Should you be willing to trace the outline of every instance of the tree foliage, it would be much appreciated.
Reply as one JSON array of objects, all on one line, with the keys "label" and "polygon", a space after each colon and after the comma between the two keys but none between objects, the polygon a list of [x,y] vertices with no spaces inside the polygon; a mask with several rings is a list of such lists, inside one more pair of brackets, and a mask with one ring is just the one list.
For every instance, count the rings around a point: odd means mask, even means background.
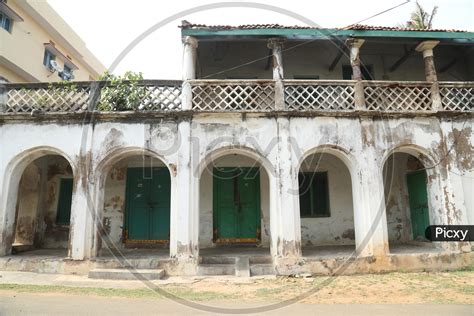
[{"label": "tree foliage", "polygon": [[122,76],[118,76],[106,72],[98,79],[106,82],[104,87],[101,89],[101,93],[97,108],[100,111],[130,111],[139,109],[142,100],[146,94],[146,88],[140,85],[140,81],[143,80],[143,74],[128,71]]},{"label": "tree foliage", "polygon": [[403,24],[398,26],[414,29],[424,30],[425,29],[431,29],[433,20],[438,11],[438,7],[434,6],[430,14],[422,7],[418,1],[416,1],[416,6],[415,10],[411,13],[410,20]]}]

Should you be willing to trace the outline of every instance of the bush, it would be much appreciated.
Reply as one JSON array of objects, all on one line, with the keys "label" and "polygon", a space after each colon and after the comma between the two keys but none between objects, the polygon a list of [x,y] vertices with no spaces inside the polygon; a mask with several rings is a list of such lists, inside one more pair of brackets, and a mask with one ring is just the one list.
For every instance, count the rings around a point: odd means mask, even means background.
[{"label": "bush", "polygon": [[102,81],[108,81],[103,88],[102,86],[100,99],[97,106],[97,110],[102,111],[124,111],[139,110],[142,99],[146,96],[146,88],[140,85],[140,81],[144,79],[142,73],[136,73],[128,71],[122,76],[117,76],[106,72],[98,79]]}]

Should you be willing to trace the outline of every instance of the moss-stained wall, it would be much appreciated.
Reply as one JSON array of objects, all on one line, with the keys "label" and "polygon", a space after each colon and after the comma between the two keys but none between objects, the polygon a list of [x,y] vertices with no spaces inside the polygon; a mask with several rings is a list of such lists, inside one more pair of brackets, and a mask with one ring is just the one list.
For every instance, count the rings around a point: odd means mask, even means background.
[{"label": "moss-stained wall", "polygon": [[395,153],[388,158],[384,166],[384,182],[387,223],[388,228],[389,240],[392,243],[401,243],[413,240],[411,222],[411,218],[406,180],[406,176],[408,172],[415,171],[423,168],[422,164],[416,157],[403,153]]},{"label": "moss-stained wall", "polygon": [[44,248],[68,248],[69,230],[69,225],[56,225],[56,219],[60,186],[60,182],[62,178],[72,178],[72,170],[67,160],[59,156],[47,155],[36,160],[26,167],[23,173],[20,181],[17,204],[15,240],[14,245],[33,245]]}]

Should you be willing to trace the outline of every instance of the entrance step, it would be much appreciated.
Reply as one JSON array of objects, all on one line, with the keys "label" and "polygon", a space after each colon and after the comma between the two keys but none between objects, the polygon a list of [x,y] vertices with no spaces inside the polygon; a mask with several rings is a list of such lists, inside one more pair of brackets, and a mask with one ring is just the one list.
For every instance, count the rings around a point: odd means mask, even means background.
[{"label": "entrance step", "polygon": [[[162,278],[165,273],[163,269],[138,269],[134,270],[122,269],[93,269],[89,271],[88,277],[94,279],[122,280],[140,280],[140,277],[142,277],[148,280],[157,280]],[[134,274],[140,274],[139,277]]]},{"label": "entrance step", "polygon": [[236,258],[235,267],[235,275],[238,277],[250,277],[250,267],[249,269],[250,264],[249,261],[250,263],[249,257],[238,257]]},{"label": "entrance step", "polygon": [[236,258],[235,257],[219,256],[201,256],[199,260],[200,264],[235,264],[236,260]]},{"label": "entrance step", "polygon": [[199,264],[197,270],[197,274],[201,276],[222,275],[235,275],[235,263],[231,264]]},{"label": "entrance step", "polygon": [[253,264],[272,264],[273,262],[272,257],[270,256],[254,256],[256,257],[251,257],[249,258],[251,266]]},{"label": "entrance step", "polygon": [[198,264],[197,274],[202,276],[221,275],[234,275],[238,277],[245,277],[267,275],[275,275],[272,258],[271,256],[243,256],[201,256],[199,260],[199,266]]},{"label": "entrance step", "polygon": [[250,275],[253,276],[273,275],[275,275],[276,274],[273,264],[254,264],[250,265]]}]

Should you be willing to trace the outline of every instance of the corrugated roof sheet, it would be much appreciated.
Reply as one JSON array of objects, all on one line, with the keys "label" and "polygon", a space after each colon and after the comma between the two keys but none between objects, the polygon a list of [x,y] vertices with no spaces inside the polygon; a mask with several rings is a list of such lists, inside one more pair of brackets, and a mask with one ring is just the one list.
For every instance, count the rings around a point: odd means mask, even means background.
[{"label": "corrugated roof sheet", "polygon": [[[178,27],[185,29],[196,29],[219,30],[234,30],[257,29],[323,29],[325,28],[306,26],[300,26],[296,25],[292,26],[288,26],[277,24],[247,24],[235,26],[229,25],[217,25],[195,24],[183,21],[182,25]],[[355,24],[350,26],[342,28],[337,28],[335,29],[348,30],[369,30],[392,31],[415,31],[438,32],[467,32],[463,30],[447,29],[424,29],[422,30],[418,29],[406,28],[391,26],[374,26],[358,24]]]}]

